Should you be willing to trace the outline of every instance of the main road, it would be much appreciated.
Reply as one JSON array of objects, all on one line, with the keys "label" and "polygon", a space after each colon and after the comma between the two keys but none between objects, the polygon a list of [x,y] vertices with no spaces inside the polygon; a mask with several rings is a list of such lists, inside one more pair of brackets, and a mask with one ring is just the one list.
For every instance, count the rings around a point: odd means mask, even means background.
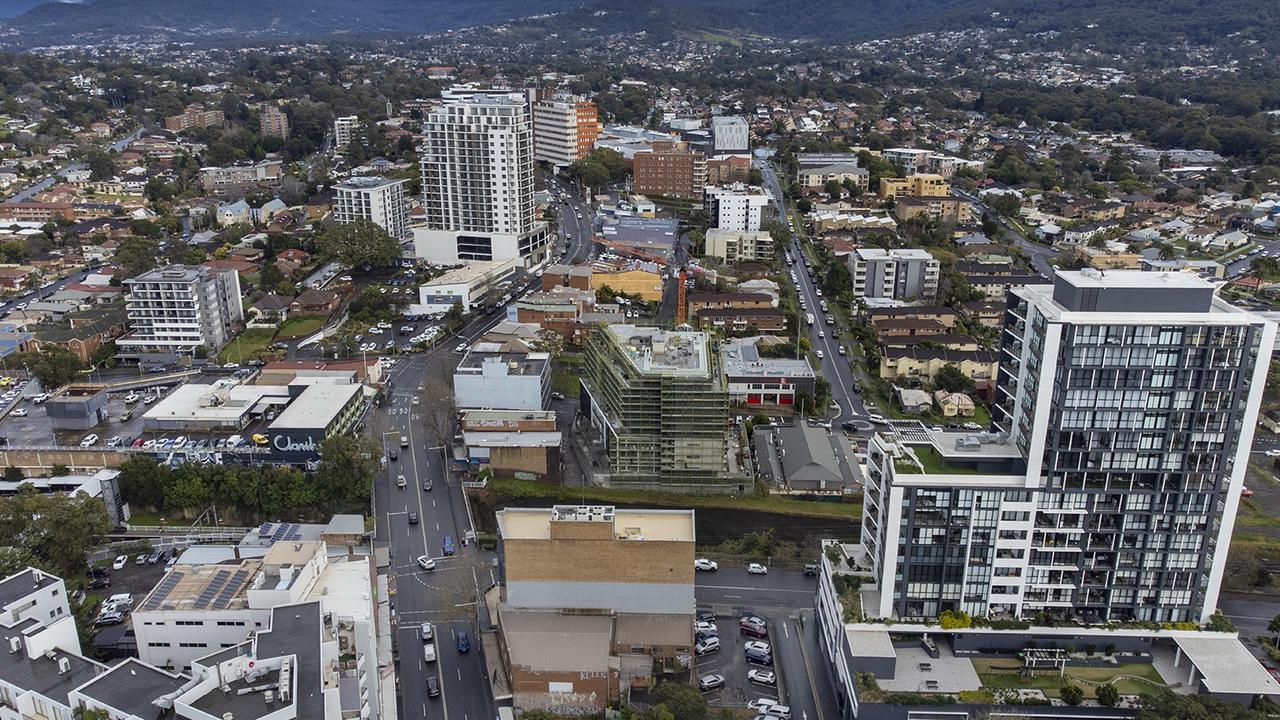
[{"label": "main road", "polygon": [[[375,479],[374,502],[377,547],[389,550],[394,633],[398,660],[400,717],[454,720],[489,720],[494,717],[491,687],[481,647],[478,603],[483,601],[483,592],[497,582],[494,552],[481,551],[471,539],[475,528],[464,493],[461,475],[453,469],[448,448],[454,431],[450,408],[438,399],[452,394],[452,374],[462,356],[453,349],[462,340],[470,344],[506,317],[501,314],[475,316],[453,337],[446,338],[426,352],[405,356],[389,371],[383,405],[372,412],[365,431],[381,446],[385,466]],[[586,261],[592,258],[592,208],[575,197],[572,188],[559,187],[561,226],[553,248],[565,247],[563,262]],[[432,623],[436,660],[428,662],[420,630],[423,623]],[[428,697],[427,681],[433,676],[441,687],[440,697]],[[416,559],[425,556],[435,561],[434,571],[421,570]],[[461,653],[457,640],[465,632],[471,649]],[[454,553],[446,555],[444,549],[446,537],[453,542]],[[406,477],[403,489],[397,484],[400,475]]]},{"label": "main road", "polygon": [[[797,261],[792,267],[797,279],[795,285],[797,294],[803,299],[808,312],[813,313],[818,320],[813,326],[808,326],[802,316],[799,321],[804,332],[808,333],[812,347],[822,351],[819,370],[830,385],[832,398],[839,409],[831,408],[836,414],[837,421],[866,416],[866,410],[860,390],[848,361],[848,356],[839,354],[840,345],[848,343],[839,337],[838,326],[826,326],[820,307],[821,298],[818,288],[805,270],[801,242],[793,237],[788,249]],[[754,162],[756,167],[761,170],[766,188],[773,198],[773,206],[778,220],[785,227],[788,223],[785,203],[775,169],[767,160],[756,158]]]}]

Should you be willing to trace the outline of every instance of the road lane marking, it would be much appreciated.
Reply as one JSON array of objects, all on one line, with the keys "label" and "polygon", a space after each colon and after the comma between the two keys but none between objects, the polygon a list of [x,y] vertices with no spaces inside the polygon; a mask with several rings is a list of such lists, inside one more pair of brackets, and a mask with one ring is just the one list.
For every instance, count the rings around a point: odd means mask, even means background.
[{"label": "road lane marking", "polygon": [[815,594],[815,591],[806,589],[802,590],[798,589],[777,588],[742,586],[726,586],[708,585],[698,584],[695,589],[742,590],[756,592],[781,592],[790,593]]}]

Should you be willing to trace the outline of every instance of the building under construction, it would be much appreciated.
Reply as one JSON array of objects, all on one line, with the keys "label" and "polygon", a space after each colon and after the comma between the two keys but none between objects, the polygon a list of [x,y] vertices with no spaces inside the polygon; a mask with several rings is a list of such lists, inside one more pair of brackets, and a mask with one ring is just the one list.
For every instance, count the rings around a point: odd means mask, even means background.
[{"label": "building under construction", "polygon": [[582,383],[584,411],[604,445],[610,465],[610,483],[698,491],[724,491],[731,482],[727,465],[728,394],[719,356],[706,333],[669,331],[649,326],[613,325],[599,327],[587,343]]}]

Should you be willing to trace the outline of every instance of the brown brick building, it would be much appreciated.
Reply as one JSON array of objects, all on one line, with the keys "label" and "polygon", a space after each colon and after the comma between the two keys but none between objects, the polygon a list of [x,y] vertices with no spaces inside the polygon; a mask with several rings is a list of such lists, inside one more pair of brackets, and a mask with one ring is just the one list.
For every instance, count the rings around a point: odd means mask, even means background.
[{"label": "brown brick building", "polygon": [[690,314],[695,314],[704,309],[768,309],[773,307],[773,298],[767,294],[759,293],[694,293],[687,296]]},{"label": "brown brick building", "polygon": [[687,143],[679,141],[658,141],[653,143],[651,150],[636,153],[633,160],[634,169],[635,191],[645,195],[700,200],[707,180],[707,166],[704,153],[691,149]]},{"label": "brown brick building", "polygon": [[504,573],[502,590],[497,606],[499,649],[517,710],[548,709],[574,713],[599,712],[629,689],[646,687],[657,671],[689,673],[676,659],[693,653],[694,514],[692,510],[625,510],[607,506],[557,506],[549,509],[507,508],[497,514]]},{"label": "brown brick building", "polygon": [[783,333],[786,329],[785,315],[780,311],[772,308],[708,308],[695,312],[694,317],[695,326],[703,330],[718,329],[725,333],[748,332]]},{"label": "brown brick building", "polygon": [[177,132],[185,129],[196,128],[200,129],[223,126],[225,120],[223,111],[218,109],[212,110],[206,110],[203,105],[197,103],[186,106],[183,113],[166,117],[164,123],[166,130]]}]

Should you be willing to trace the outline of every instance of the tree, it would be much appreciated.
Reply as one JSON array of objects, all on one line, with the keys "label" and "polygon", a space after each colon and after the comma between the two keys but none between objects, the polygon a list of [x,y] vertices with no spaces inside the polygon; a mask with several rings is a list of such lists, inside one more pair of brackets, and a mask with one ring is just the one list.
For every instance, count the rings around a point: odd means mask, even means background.
[{"label": "tree", "polygon": [[828,195],[833,203],[840,200],[842,195],[843,189],[839,181],[833,178],[828,180],[824,183],[824,190]]},{"label": "tree", "polygon": [[1095,696],[1101,706],[1108,707],[1114,707],[1118,705],[1120,700],[1120,693],[1113,685],[1101,685],[1095,691]]},{"label": "tree", "polygon": [[284,280],[284,273],[272,262],[267,262],[263,267],[259,275],[259,287],[264,290],[269,292],[279,287],[280,283]]},{"label": "tree", "polygon": [[121,241],[114,258],[115,263],[124,267],[130,277],[134,277],[156,267],[156,257],[159,251],[158,245],[155,241],[137,237],[131,237]]},{"label": "tree", "polygon": [[27,367],[46,389],[53,389],[69,383],[86,367],[75,354],[66,348],[51,345],[39,351],[21,353],[10,360]]},{"label": "tree", "polygon": [[351,223],[329,226],[316,239],[316,247],[325,258],[342,262],[351,267],[366,265],[373,267],[381,267],[388,266],[399,257],[401,252],[399,243],[381,227],[369,221],[362,220]]},{"label": "tree", "polygon": [[95,147],[86,154],[85,161],[90,171],[90,180],[95,181],[103,181],[112,179],[115,175],[115,168],[113,159],[110,154],[103,150]]},{"label": "tree", "polygon": [[973,394],[976,388],[974,381],[963,373],[956,365],[949,363],[938,370],[933,381],[934,388],[946,391]]},{"label": "tree", "polygon": [[664,705],[676,720],[707,720],[710,715],[709,705],[706,700],[697,689],[690,685],[667,682],[663,682],[656,687],[652,694],[652,699],[655,703]]},{"label": "tree", "polygon": [[334,435],[324,440],[320,446],[321,461],[314,474],[316,487],[333,510],[346,509],[354,505],[365,506],[372,490],[373,479],[380,467],[381,452],[376,442],[366,436]]},{"label": "tree", "polygon": [[1176,693],[1166,689],[1142,695],[1142,706],[1137,715],[1135,720],[1263,720],[1269,716],[1265,714],[1238,703],[1221,700],[1209,695],[1191,695]]},{"label": "tree", "polygon": [[1273,634],[1273,644],[1280,645],[1280,613],[1271,619],[1267,629],[1267,631]]},{"label": "tree", "polygon": [[6,546],[0,548],[0,577],[8,577],[36,564],[36,560],[28,551],[20,547]]},{"label": "tree", "polygon": [[537,339],[532,344],[533,348],[540,352],[544,352],[549,354],[553,360],[558,359],[563,352],[565,343],[563,336],[553,330],[546,328],[540,328],[537,333]]},{"label": "tree", "polygon": [[1168,261],[1177,258],[1177,250],[1171,245],[1166,243],[1160,245],[1158,256],[1160,260]]},{"label": "tree", "polygon": [[1060,696],[1063,701],[1069,705],[1074,706],[1078,705],[1084,701],[1084,693],[1083,689],[1076,685],[1069,684],[1060,690]]},{"label": "tree", "polygon": [[3,475],[5,481],[10,482],[19,483],[26,479],[25,474],[21,468],[10,466],[5,468]]},{"label": "tree", "polygon": [[16,495],[0,499],[0,529],[7,538],[20,538],[20,549],[30,555],[36,565],[58,573],[67,578],[77,576],[84,571],[88,555],[102,535],[108,531],[110,524],[102,501],[83,494],[39,494],[26,485]]}]

